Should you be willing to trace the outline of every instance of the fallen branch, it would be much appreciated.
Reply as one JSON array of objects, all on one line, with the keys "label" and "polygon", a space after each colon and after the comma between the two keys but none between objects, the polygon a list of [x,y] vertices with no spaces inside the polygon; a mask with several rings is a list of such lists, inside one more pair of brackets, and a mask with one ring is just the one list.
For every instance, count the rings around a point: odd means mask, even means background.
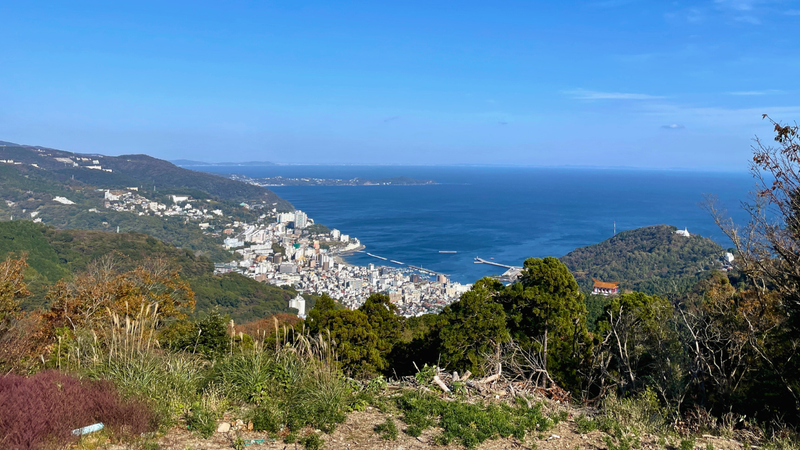
[{"label": "fallen branch", "polygon": [[499,374],[492,375],[482,379],[477,382],[485,384],[491,383],[499,379],[501,374],[497,373]]},{"label": "fallen branch", "polygon": [[450,390],[446,385],[439,377],[438,375],[437,375],[433,377],[433,381],[446,393],[450,393]]}]

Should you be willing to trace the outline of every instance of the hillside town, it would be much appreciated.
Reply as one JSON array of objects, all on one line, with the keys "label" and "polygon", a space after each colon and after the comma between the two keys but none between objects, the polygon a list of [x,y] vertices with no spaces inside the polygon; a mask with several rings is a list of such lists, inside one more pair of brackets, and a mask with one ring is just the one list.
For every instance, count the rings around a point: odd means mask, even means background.
[{"label": "hillside town", "polygon": [[[259,281],[280,286],[292,286],[301,293],[329,295],[348,308],[357,309],[372,293],[386,293],[404,316],[415,316],[439,311],[456,300],[472,286],[450,281],[444,276],[417,271],[408,267],[358,266],[347,264],[342,257],[350,253],[365,249],[358,239],[335,229],[319,226],[301,210],[290,212],[279,212],[274,208],[260,215],[256,224],[233,220],[219,209],[209,209],[203,200],[194,199],[185,195],[170,195],[171,204],[148,200],[133,187],[119,190],[104,190],[105,207],[114,210],[161,217],[174,216],[196,223],[204,232],[222,238],[222,245],[236,257],[231,262],[216,264],[215,273],[235,272]],[[302,317],[307,311],[297,308]],[[251,205],[241,204],[247,209]]]}]

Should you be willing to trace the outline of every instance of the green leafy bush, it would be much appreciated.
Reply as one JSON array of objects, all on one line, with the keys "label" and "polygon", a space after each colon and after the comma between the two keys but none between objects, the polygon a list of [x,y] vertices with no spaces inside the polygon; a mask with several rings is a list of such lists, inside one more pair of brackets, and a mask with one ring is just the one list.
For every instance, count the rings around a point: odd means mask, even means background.
[{"label": "green leafy bush", "polygon": [[321,450],[324,446],[324,441],[317,434],[313,434],[313,433],[300,439],[300,444],[307,450]]},{"label": "green leafy bush", "polygon": [[471,404],[459,401],[444,401],[431,394],[407,392],[396,398],[397,407],[403,412],[403,420],[408,426],[406,433],[413,436],[418,436],[427,428],[437,425],[443,429],[442,434],[436,438],[438,444],[445,445],[455,441],[469,448],[473,448],[486,440],[512,436],[523,441],[528,431],[544,431],[552,427],[554,422],[543,414],[539,404],[529,409],[523,400],[512,406],[504,404]]}]

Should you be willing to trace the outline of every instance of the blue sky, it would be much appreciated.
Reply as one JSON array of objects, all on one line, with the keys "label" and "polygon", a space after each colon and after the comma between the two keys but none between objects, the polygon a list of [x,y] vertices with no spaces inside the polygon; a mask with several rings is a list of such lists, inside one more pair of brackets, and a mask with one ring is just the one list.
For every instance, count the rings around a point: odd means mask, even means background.
[{"label": "blue sky", "polygon": [[786,122],[800,121],[800,1],[717,0],[689,2],[607,0],[582,2],[235,2],[0,2],[0,140],[105,154],[146,153],[167,159],[184,158],[212,161],[268,160],[287,163],[434,164],[495,164],[615,166],[733,170],[746,170],[753,136],[770,137],[771,130],[761,113]]}]

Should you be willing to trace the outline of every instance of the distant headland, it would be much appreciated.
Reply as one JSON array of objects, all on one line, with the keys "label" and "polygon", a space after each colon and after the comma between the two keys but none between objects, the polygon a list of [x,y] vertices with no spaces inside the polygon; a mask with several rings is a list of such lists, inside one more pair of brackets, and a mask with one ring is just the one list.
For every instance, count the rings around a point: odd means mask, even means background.
[{"label": "distant headland", "polygon": [[345,179],[316,178],[310,177],[297,177],[291,178],[279,176],[262,178],[254,178],[239,174],[231,174],[227,175],[230,179],[264,187],[281,186],[364,186],[377,185],[400,185],[404,186],[417,185],[428,185],[439,184],[433,180],[423,180],[406,177],[397,177],[374,179],[359,178]]}]

